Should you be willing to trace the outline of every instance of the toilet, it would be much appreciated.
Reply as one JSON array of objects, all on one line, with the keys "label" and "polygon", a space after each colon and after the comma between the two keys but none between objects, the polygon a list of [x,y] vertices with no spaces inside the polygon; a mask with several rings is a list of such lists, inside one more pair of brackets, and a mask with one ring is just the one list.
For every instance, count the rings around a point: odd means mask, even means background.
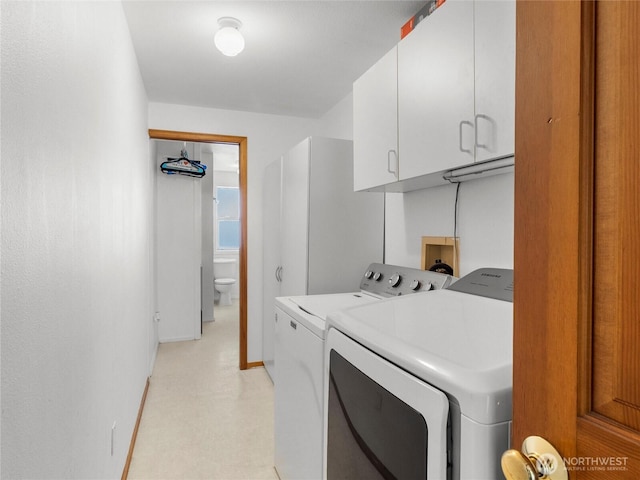
[{"label": "toilet", "polygon": [[223,306],[232,305],[231,294],[232,290],[236,282],[235,276],[236,264],[236,260],[232,258],[214,258],[214,287],[219,296],[219,305]]}]

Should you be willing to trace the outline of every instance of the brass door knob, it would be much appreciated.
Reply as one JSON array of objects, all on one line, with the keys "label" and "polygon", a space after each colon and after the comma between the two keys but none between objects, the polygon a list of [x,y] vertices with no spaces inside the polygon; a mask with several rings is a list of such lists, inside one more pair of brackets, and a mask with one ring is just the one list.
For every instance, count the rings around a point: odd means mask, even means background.
[{"label": "brass door knob", "polygon": [[568,480],[568,473],[562,458],[555,448],[546,440],[537,436],[530,436],[525,439],[522,446],[522,451],[512,449],[503,453],[501,461],[502,470],[507,480],[536,480],[540,479],[559,480]]}]

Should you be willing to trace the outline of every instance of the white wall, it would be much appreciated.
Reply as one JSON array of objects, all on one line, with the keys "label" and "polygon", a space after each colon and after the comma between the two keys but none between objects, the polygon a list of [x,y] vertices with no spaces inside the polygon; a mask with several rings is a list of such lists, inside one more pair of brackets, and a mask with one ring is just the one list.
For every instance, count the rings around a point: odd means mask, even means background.
[{"label": "white wall", "polygon": [[[2,479],[74,479],[119,478],[122,472],[145,383],[149,373],[151,313],[153,303],[151,228],[153,182],[149,160],[146,96],[120,2],[18,2],[2,2],[1,20],[2,156],[1,175],[2,253],[1,282],[2,286],[1,365],[2,414],[1,423]],[[111,434],[115,422],[113,450],[111,455]]]},{"label": "white wall", "polygon": [[315,135],[348,140],[353,140],[353,95],[351,93],[339,102],[321,118],[319,120],[315,130]]},{"label": "white wall", "polygon": [[249,362],[262,361],[262,179],[264,168],[292,146],[307,136],[314,134],[318,124],[318,120],[292,117],[288,117],[215,109],[155,103],[149,103],[149,128],[156,129],[242,136],[248,137],[248,203],[247,207],[248,237],[248,264],[247,268],[248,280],[248,336],[247,341]]},{"label": "white wall", "polygon": [[[157,302],[160,319],[158,327],[159,341],[165,342],[200,339],[201,299],[202,218],[201,212],[202,180],[197,178],[179,175],[168,175],[161,172],[160,166],[168,157],[175,158],[180,157],[181,142],[156,142],[157,156],[155,173],[157,185],[157,272],[158,298]],[[194,154],[194,144],[189,143],[188,158],[196,160],[200,158]]]},{"label": "white wall", "polygon": [[158,225],[158,209],[156,197],[157,193],[157,143],[153,140],[149,140],[149,176],[151,179],[152,187],[149,193],[149,201],[151,206],[151,217],[149,221],[148,243],[149,247],[149,276],[151,283],[152,294],[149,299],[148,312],[154,312],[153,320],[150,329],[149,342],[149,375],[153,372],[159,341],[159,324],[155,314],[159,310],[158,303],[157,246],[156,234]]},{"label": "white wall", "polygon": [[[461,183],[459,192],[458,207],[459,266],[461,276],[481,267],[513,268],[513,216],[514,208],[513,187],[514,175],[509,173]],[[386,262],[420,269],[421,255],[421,236],[454,236],[454,216],[456,185],[448,185],[403,194],[397,193],[386,194]]]},{"label": "white wall", "polygon": [[[457,235],[460,239],[460,271],[463,276],[478,267],[513,268],[514,174],[504,174],[462,183],[459,191]],[[401,194],[392,193],[386,194],[385,221],[385,262],[419,269],[421,258],[421,236],[454,236],[454,224],[455,185],[451,185]],[[353,139],[353,124],[352,95],[348,95],[318,121],[317,134],[347,139]]]}]

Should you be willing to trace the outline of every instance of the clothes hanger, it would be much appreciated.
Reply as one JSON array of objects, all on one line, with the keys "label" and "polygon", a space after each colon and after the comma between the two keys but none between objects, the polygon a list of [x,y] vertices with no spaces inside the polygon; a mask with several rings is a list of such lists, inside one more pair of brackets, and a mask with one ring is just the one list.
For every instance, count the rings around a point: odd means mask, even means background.
[{"label": "clothes hanger", "polygon": [[180,153],[180,158],[167,158],[167,160],[161,164],[161,171],[166,174],[170,175],[175,174],[199,178],[205,177],[207,166],[197,161],[188,159],[188,153],[186,149],[186,141]]}]

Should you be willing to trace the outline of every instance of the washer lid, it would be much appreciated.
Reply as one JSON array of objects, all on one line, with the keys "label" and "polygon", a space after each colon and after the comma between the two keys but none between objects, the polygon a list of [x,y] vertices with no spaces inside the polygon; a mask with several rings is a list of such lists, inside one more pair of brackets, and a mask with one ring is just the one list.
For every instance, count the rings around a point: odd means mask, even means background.
[{"label": "washer lid", "polygon": [[379,298],[365,293],[355,292],[351,293],[325,294],[303,296],[279,297],[275,299],[276,307],[277,305],[295,318],[316,335],[321,338],[325,338],[325,322],[328,314],[334,311],[362,305],[379,300]]},{"label": "washer lid", "polygon": [[329,314],[326,328],[336,328],[378,354],[448,394],[459,403],[462,414],[480,423],[488,424],[511,420],[513,303],[444,289],[378,301],[372,305],[367,305]]},{"label": "washer lid", "polygon": [[358,292],[353,293],[331,294],[290,297],[290,300],[306,313],[313,315],[325,321],[328,314],[332,312],[366,304],[380,299],[372,295]]}]

